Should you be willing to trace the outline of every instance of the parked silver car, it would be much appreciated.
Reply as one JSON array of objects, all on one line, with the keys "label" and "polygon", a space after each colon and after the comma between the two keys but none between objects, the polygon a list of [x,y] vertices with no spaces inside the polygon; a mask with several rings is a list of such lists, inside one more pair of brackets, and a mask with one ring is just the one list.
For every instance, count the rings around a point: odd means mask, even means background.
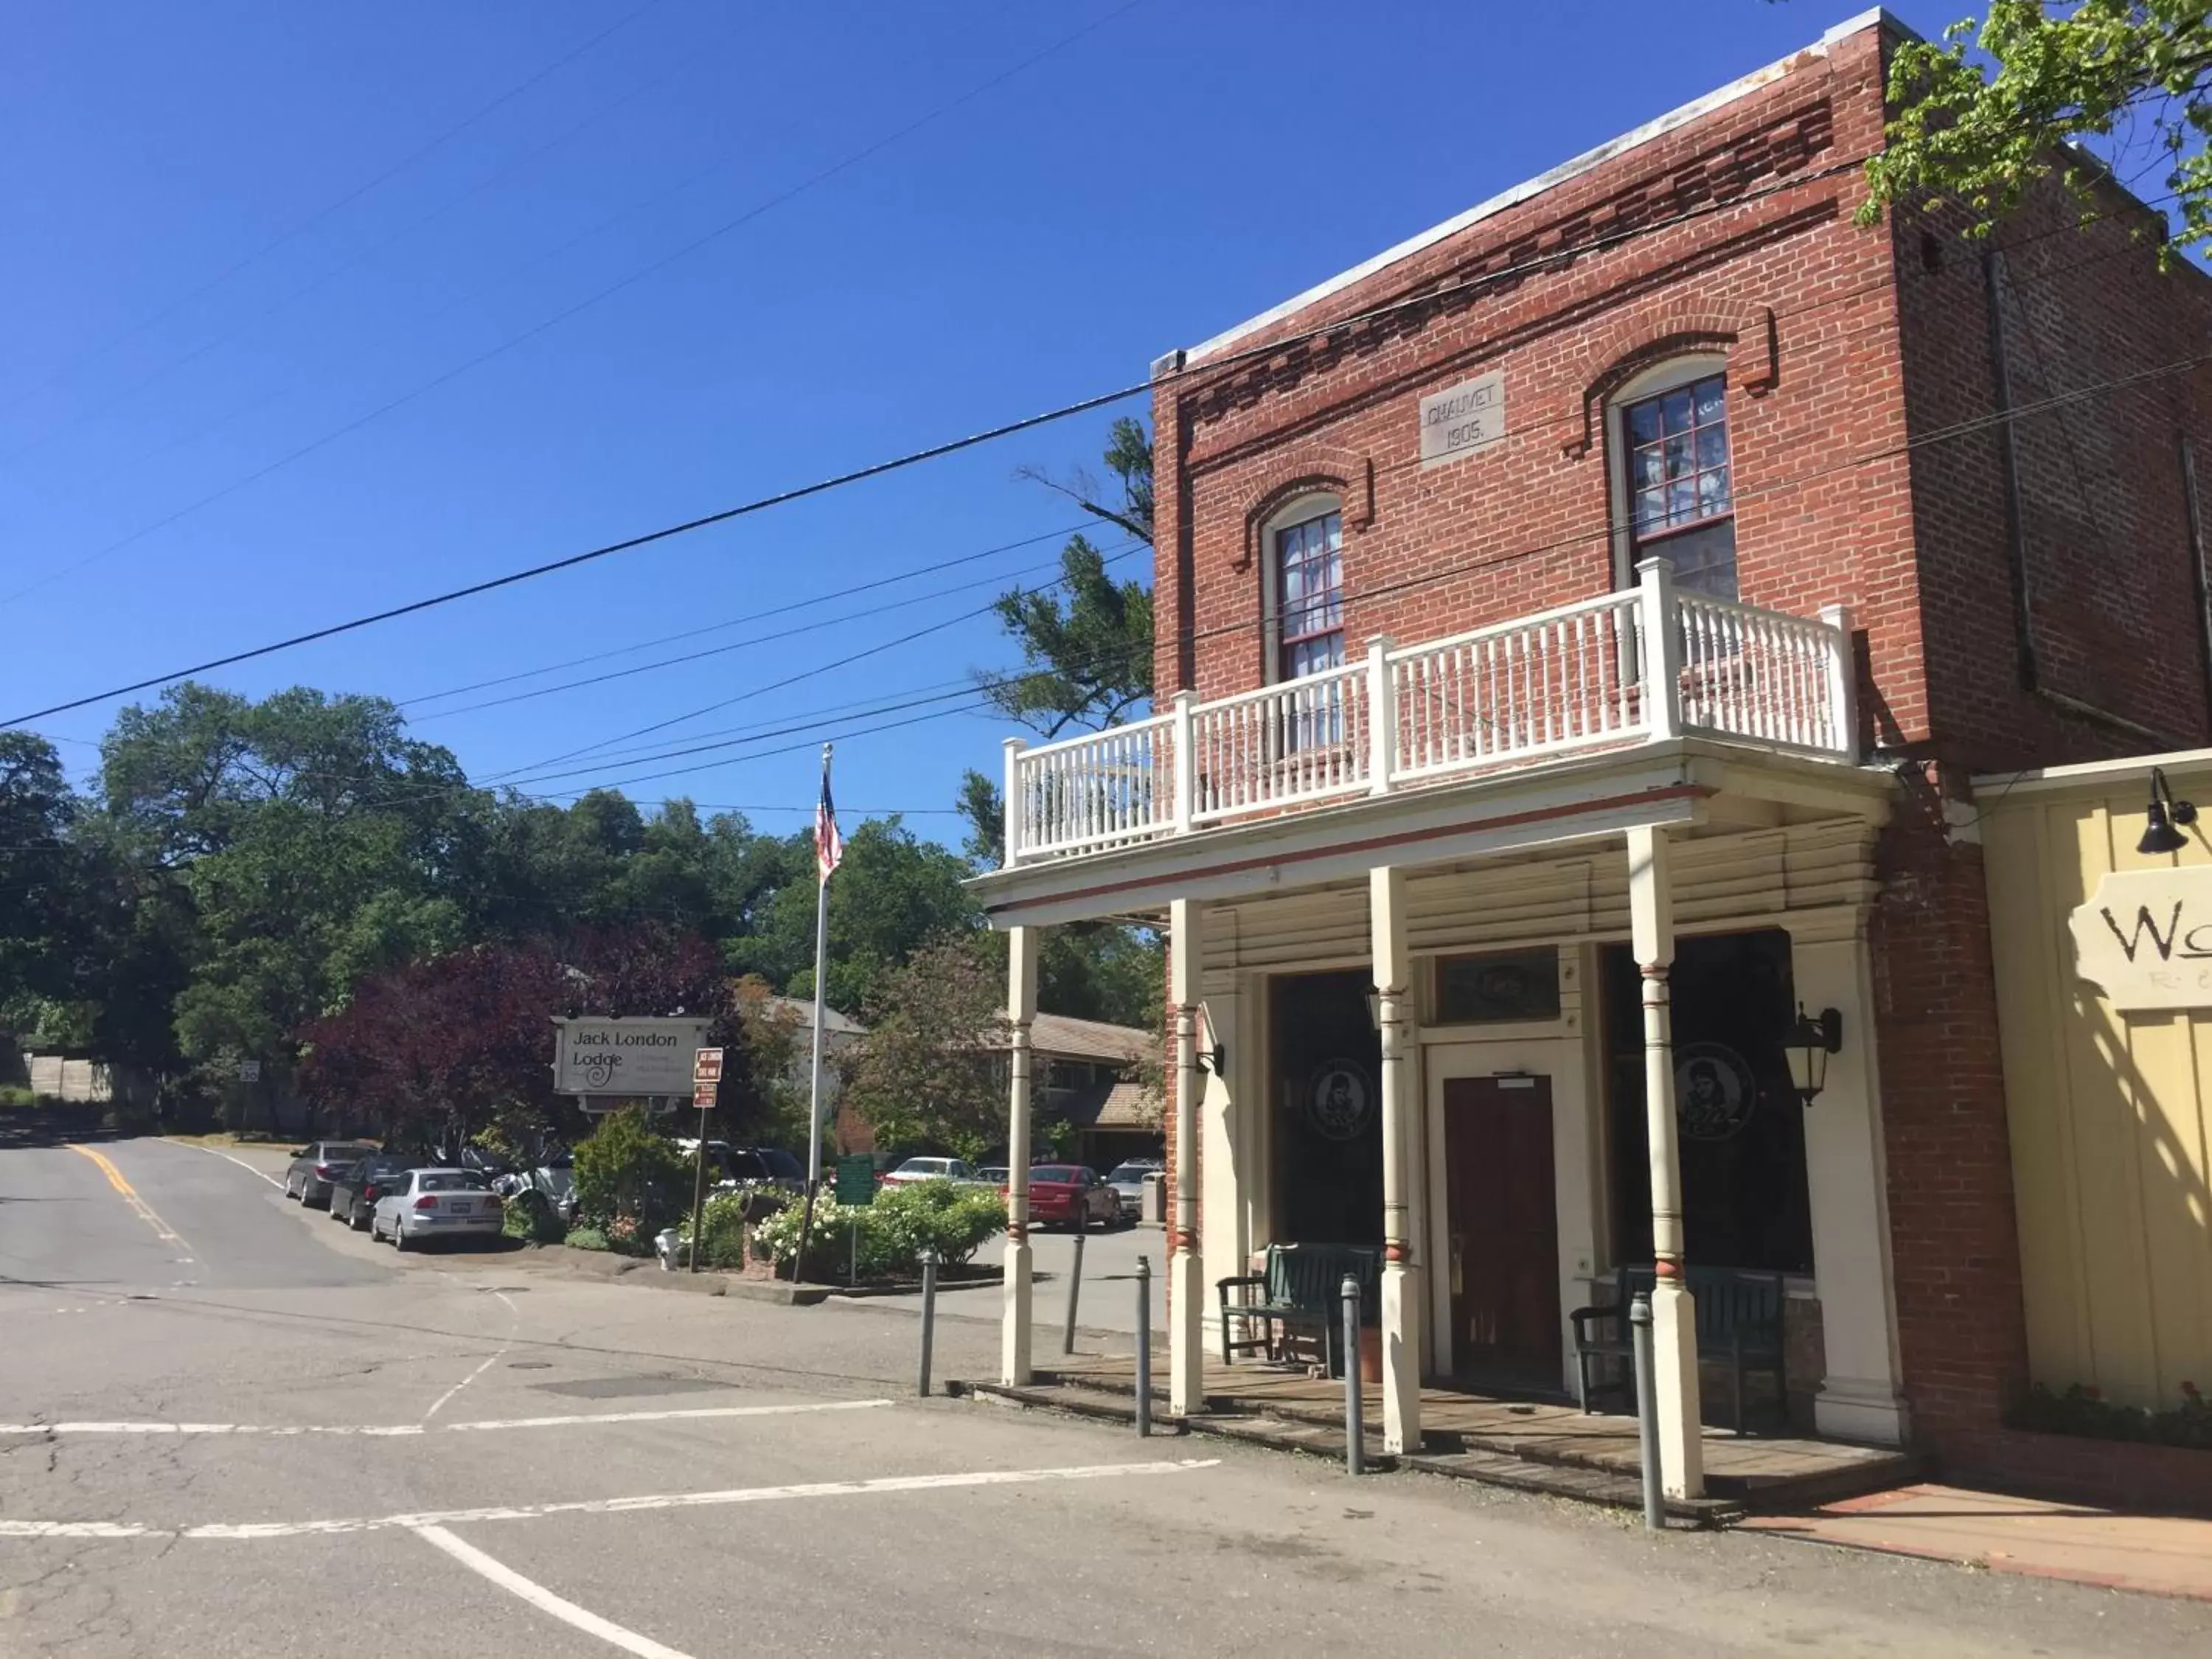
[{"label": "parked silver car", "polygon": [[378,1150],[372,1146],[352,1142],[317,1142],[297,1151],[287,1170],[284,1188],[285,1195],[311,1207],[329,1203],[332,1180],[349,1175],[355,1166]]},{"label": "parked silver car", "polygon": [[1124,1220],[1135,1220],[1141,1216],[1145,1181],[1147,1176],[1160,1172],[1164,1165],[1158,1159],[1139,1158],[1127,1160],[1116,1166],[1105,1178],[1105,1184],[1114,1191]]},{"label": "parked silver car", "polygon": [[389,1239],[401,1251],[436,1237],[498,1237],[503,1226],[503,1205],[484,1176],[476,1171],[451,1169],[417,1169],[410,1172],[405,1182],[379,1199],[370,1218],[372,1240]]}]

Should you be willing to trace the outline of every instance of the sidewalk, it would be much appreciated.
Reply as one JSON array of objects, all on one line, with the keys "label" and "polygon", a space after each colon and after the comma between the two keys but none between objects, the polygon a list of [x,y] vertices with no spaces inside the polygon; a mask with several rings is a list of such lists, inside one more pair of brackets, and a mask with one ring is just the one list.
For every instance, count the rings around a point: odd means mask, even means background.
[{"label": "sidewalk", "polygon": [[1739,1522],[1741,1528],[1857,1548],[1981,1565],[1990,1570],[2174,1596],[2212,1600],[2212,1521],[2126,1515],[2094,1508],[1933,1485],[1916,1485],[1869,1496],[1838,1501],[1799,1515],[1755,1516]]}]

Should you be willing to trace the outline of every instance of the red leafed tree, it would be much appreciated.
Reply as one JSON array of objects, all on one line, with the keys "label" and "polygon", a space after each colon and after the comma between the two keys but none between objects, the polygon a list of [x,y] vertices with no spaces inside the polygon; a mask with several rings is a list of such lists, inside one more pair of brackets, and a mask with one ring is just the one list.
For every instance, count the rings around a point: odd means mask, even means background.
[{"label": "red leafed tree", "polygon": [[559,945],[543,939],[483,945],[366,978],[357,983],[347,1007],[306,1027],[301,1080],[311,1099],[402,1140],[434,1134],[454,1117],[480,1124],[496,1113],[532,1117],[544,1127],[573,1130],[571,1103],[552,1093],[553,1018],[574,1015],[630,1016],[704,1015],[715,1022],[708,1039],[729,1049],[720,1102],[742,1124],[757,1111],[739,1037],[736,1003],[711,946],[697,937],[653,927],[581,931]]}]

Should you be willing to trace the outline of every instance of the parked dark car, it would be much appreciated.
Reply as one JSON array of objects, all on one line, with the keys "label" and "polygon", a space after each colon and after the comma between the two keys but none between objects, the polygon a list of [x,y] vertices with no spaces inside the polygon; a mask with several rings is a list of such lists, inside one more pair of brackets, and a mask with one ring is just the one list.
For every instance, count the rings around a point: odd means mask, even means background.
[{"label": "parked dark car", "polygon": [[285,1195],[311,1207],[329,1203],[332,1180],[344,1178],[361,1160],[376,1152],[376,1147],[352,1142],[316,1142],[295,1152],[285,1175]]},{"label": "parked dark car", "polygon": [[331,1180],[328,1203],[331,1217],[357,1231],[366,1230],[378,1199],[404,1185],[409,1170],[424,1165],[424,1158],[396,1153],[380,1152],[370,1155]]},{"label": "parked dark car", "polygon": [[1095,1171],[1083,1166],[1055,1164],[1032,1166],[1029,1178],[1030,1221],[1038,1225],[1062,1224],[1081,1231],[1094,1220],[1109,1230],[1121,1223],[1121,1209],[1116,1196]]}]

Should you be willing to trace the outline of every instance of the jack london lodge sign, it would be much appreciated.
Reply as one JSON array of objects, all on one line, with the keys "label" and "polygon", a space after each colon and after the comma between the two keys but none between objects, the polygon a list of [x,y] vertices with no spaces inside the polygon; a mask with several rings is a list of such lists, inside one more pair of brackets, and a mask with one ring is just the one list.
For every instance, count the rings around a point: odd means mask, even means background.
[{"label": "jack london lodge sign", "polygon": [[2108,1002],[2119,1012],[2212,1009],[2212,866],[2106,872],[2088,901],[2069,916],[2079,976],[2100,988]]},{"label": "jack london lodge sign", "polygon": [[556,1092],[571,1096],[691,1097],[695,1055],[705,1041],[711,1021],[695,1018],[575,1018],[555,1020],[557,1036],[554,1067]]}]

